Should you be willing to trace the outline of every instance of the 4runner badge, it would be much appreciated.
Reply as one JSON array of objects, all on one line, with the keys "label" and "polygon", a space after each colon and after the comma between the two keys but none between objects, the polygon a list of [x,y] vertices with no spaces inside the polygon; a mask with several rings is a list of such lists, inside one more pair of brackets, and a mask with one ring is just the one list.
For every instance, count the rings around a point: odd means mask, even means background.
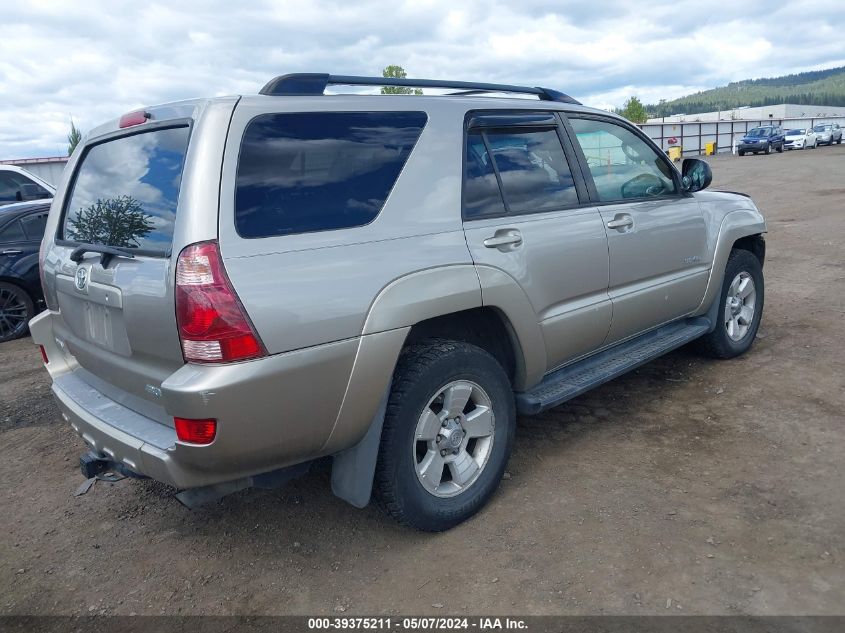
[{"label": "4runner badge", "polygon": [[88,280],[88,276],[87,269],[81,266],[77,268],[75,276],[75,285],[77,289],[81,291],[85,289]]}]

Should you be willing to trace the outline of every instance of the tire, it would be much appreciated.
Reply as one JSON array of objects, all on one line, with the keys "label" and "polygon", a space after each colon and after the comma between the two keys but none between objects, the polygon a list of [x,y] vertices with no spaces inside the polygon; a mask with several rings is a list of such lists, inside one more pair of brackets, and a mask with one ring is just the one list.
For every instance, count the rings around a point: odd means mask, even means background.
[{"label": "tire", "polygon": [[771,148],[770,144],[767,143],[764,152],[767,156],[768,155],[771,153]]},{"label": "tire", "polygon": [[[511,384],[505,371],[492,356],[480,348],[466,343],[441,339],[431,339],[405,348],[399,358],[386,411],[375,475],[374,496],[378,505],[401,523],[423,531],[437,532],[446,530],[468,519],[481,509],[494,493],[503,475],[514,441],[516,414]],[[488,404],[493,416],[479,415],[475,422],[491,421],[476,428],[475,433],[490,433],[470,438],[469,424],[475,410],[482,410]],[[461,410],[446,411],[447,398],[468,402]],[[454,455],[438,449],[445,447],[458,452]],[[420,439],[421,434],[431,435],[430,439]],[[471,474],[468,459],[474,464]],[[460,448],[456,447],[456,436],[460,441]],[[450,416],[457,412],[458,420]]]},{"label": "tire", "polygon": [[6,282],[0,282],[0,343],[22,337],[28,330],[28,323],[35,315],[34,302],[27,292],[19,286]]},{"label": "tire", "polygon": [[778,153],[783,153],[784,149],[784,146],[782,142],[778,147],[777,150]]},{"label": "tire", "polygon": [[738,153],[739,156],[741,157],[745,155],[745,152],[741,150],[739,150]]},{"label": "tire", "polygon": [[[760,261],[749,251],[736,249],[731,252],[725,270],[717,313],[717,324],[713,331],[696,341],[696,346],[701,353],[714,358],[727,359],[738,356],[746,352],[754,342],[760,324],[764,303],[764,280]],[[733,300],[739,288],[747,293],[741,300],[741,305],[737,306]],[[750,293],[747,285],[742,285],[744,279],[750,279],[752,283]],[[750,307],[750,317],[742,318],[743,311]],[[749,307],[749,298],[754,302]],[[738,285],[735,280],[740,280]]]}]

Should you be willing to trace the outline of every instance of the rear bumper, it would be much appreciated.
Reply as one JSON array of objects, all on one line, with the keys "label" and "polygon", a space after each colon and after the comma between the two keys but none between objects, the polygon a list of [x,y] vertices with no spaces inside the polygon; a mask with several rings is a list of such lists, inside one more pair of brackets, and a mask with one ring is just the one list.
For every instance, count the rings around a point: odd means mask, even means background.
[{"label": "rear bumper", "polygon": [[[129,406],[133,398],[109,397],[96,387],[54,330],[55,313],[48,310],[31,321],[30,328],[35,342],[45,347],[50,363],[46,366],[53,380],[53,392],[64,417],[95,453],[125,465],[130,470],[180,488],[205,486],[248,477],[319,457],[336,424],[358,347],[358,340],[352,339],[236,364],[214,366],[184,365],[160,384],[161,400],[149,406],[162,412],[154,419]],[[161,422],[175,417],[218,419],[217,434],[212,444],[201,446],[180,443],[172,426]]]}]

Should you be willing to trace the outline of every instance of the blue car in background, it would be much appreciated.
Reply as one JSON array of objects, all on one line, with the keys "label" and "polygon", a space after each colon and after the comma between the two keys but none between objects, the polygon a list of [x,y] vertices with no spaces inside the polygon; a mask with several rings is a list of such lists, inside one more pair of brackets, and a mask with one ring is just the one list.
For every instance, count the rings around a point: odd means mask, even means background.
[{"label": "blue car in background", "polygon": [[28,328],[28,321],[40,311],[43,300],[39,272],[39,251],[50,207],[51,200],[10,204],[0,207],[0,343],[25,335]]},{"label": "blue car in background", "polygon": [[761,152],[769,155],[773,149],[779,152],[784,152],[785,136],[783,130],[779,126],[771,125],[769,126],[762,126],[753,128],[746,132],[745,136],[740,140],[737,146],[738,155],[743,156],[747,153],[752,153],[757,154]]}]

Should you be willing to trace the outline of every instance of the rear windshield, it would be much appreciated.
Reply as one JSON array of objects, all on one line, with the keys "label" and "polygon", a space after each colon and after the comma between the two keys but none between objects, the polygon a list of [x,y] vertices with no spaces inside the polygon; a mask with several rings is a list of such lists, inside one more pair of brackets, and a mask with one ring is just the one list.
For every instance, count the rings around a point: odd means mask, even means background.
[{"label": "rear windshield", "polygon": [[421,133],[427,119],[425,112],[324,112],[320,113],[285,113],[261,115],[251,121],[244,132],[238,167],[235,212],[236,229],[243,238],[258,238],[354,227],[368,224],[378,215]]},{"label": "rear windshield", "polygon": [[66,208],[61,237],[70,241],[160,252],[167,251],[171,244],[183,166],[188,143],[189,127],[178,127],[151,131],[122,137],[93,146],[86,151],[76,177]]}]

